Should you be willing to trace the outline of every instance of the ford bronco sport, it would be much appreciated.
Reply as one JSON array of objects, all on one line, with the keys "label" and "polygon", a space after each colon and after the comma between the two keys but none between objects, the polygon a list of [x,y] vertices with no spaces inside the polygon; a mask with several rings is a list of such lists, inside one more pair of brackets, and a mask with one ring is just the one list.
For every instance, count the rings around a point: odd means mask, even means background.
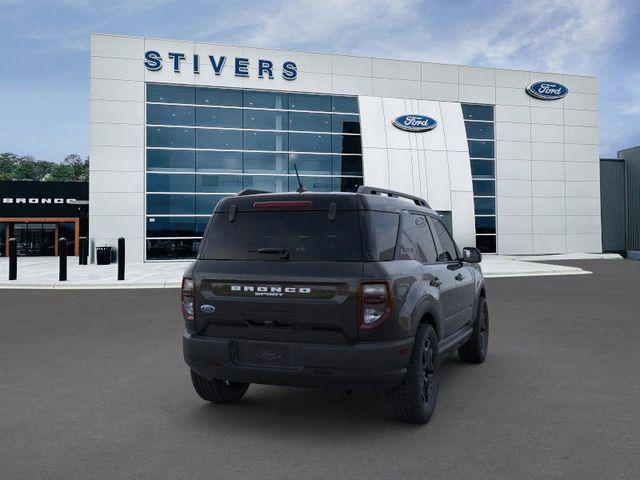
[{"label": "ford bronco sport", "polygon": [[356,193],[264,193],[249,190],[220,201],[209,221],[197,259],[185,272],[181,292],[182,311],[186,324],[183,340],[184,355],[196,393],[208,402],[229,403],[240,401],[251,383],[385,392],[396,417],[405,422],[426,423],[434,411],[438,390],[438,364],[443,355],[456,349],[463,362],[482,363],[487,353],[489,326],[484,280],[479,264],[482,255],[476,248],[465,248],[461,253],[437,213],[423,199],[376,188],[360,187]]}]

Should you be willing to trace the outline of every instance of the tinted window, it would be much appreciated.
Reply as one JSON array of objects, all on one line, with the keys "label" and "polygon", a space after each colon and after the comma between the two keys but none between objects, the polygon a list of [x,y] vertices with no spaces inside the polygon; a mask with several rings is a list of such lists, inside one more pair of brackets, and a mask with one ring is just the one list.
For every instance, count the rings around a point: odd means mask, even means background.
[{"label": "tinted window", "polygon": [[319,95],[297,94],[289,94],[289,108],[293,110],[303,110],[314,111],[331,112],[332,101],[330,96]]},{"label": "tinted window", "polygon": [[195,152],[190,150],[157,150],[147,149],[147,169],[150,170],[177,171],[193,171],[195,167]]},{"label": "tinted window", "polygon": [[333,115],[331,120],[332,122],[332,131],[336,133],[360,133],[360,123],[358,115]]},{"label": "tinted window", "polygon": [[194,217],[147,217],[147,237],[190,237],[197,236],[195,230],[196,222]]},{"label": "tinted window", "polygon": [[471,160],[471,172],[473,177],[482,177],[493,178],[495,174],[494,165],[494,160]]},{"label": "tinted window", "polygon": [[193,214],[195,209],[195,195],[185,194],[147,194],[147,214]]},{"label": "tinted window", "polygon": [[475,219],[476,233],[481,234],[496,234],[496,219],[494,216],[482,217],[476,216]]},{"label": "tinted window", "polygon": [[288,109],[288,94],[284,93],[257,91],[244,91],[244,101],[243,105],[246,107],[262,108],[277,109]]},{"label": "tinted window", "polygon": [[225,130],[203,129],[198,129],[196,135],[196,143],[198,148],[226,149],[241,150],[242,148],[242,131],[238,130]]},{"label": "tinted window", "polygon": [[186,174],[173,174],[147,173],[147,192],[194,192],[194,175]]},{"label": "tinted window", "polygon": [[332,151],[335,153],[355,154],[359,154],[362,152],[361,141],[361,137],[358,135],[332,135]]},{"label": "tinted window", "polygon": [[484,120],[491,121],[494,119],[494,115],[493,106],[483,105],[464,104],[462,107],[463,116],[465,120]]},{"label": "tinted window", "polygon": [[196,103],[200,105],[232,106],[242,106],[242,91],[240,90],[210,88],[198,87],[196,90]]},{"label": "tinted window", "polygon": [[278,130],[287,130],[287,120],[288,112],[257,110],[244,110],[243,119],[244,128],[251,129]]},{"label": "tinted window", "polygon": [[[300,178],[306,190],[316,192],[330,192],[332,189],[331,177],[300,176]],[[294,191],[298,188],[298,184],[297,179],[295,175],[289,177],[289,191]]]},{"label": "tinted window", "polygon": [[491,122],[474,122],[466,121],[465,124],[467,138],[474,139],[494,139],[494,124]]},{"label": "tinted window", "polygon": [[196,192],[217,193],[236,193],[242,190],[243,188],[242,176],[236,175],[196,175]]},{"label": "tinted window", "polygon": [[495,196],[495,182],[491,180],[492,181],[484,180],[473,180],[473,187],[474,195],[479,196]]},{"label": "tinted window", "polygon": [[477,215],[495,215],[495,200],[496,199],[492,198],[474,197],[475,213]]},{"label": "tinted window", "polygon": [[152,127],[147,127],[147,145],[153,147],[191,148],[193,148],[195,144],[195,130],[191,128]]},{"label": "tinted window", "polygon": [[398,214],[386,212],[368,211],[363,211],[361,216],[365,234],[365,239],[368,251],[367,260],[374,261],[383,261],[392,260],[394,256],[398,232],[399,218]]},{"label": "tinted window", "polygon": [[180,125],[189,126],[195,123],[194,117],[195,107],[172,105],[147,104],[147,124],[168,125]]},{"label": "tinted window", "polygon": [[332,111],[344,113],[358,113],[358,101],[356,97],[334,96],[332,99]]},{"label": "tinted window", "polygon": [[229,128],[242,128],[242,110],[238,109],[197,107],[196,112],[196,124],[200,126],[205,126]]},{"label": "tinted window", "polygon": [[468,144],[469,150],[469,154],[471,158],[494,158],[494,142],[492,141],[468,140]]},{"label": "tinted window", "polygon": [[437,257],[435,244],[429,227],[427,219],[424,215],[411,214],[406,216],[406,225],[403,226],[401,234],[400,247],[398,258],[402,260],[410,260],[415,259],[422,263],[435,262]]},{"label": "tinted window", "polygon": [[295,174],[294,163],[300,174],[331,174],[332,168],[332,155],[299,154],[289,154],[289,171]]},{"label": "tinted window", "polygon": [[188,87],[154,84],[147,84],[147,101],[151,102],[176,103],[193,104],[195,99],[195,87]]},{"label": "tinted window", "polygon": [[288,191],[288,183],[289,177],[284,176],[266,175],[246,175],[243,177],[244,183],[244,189],[254,189],[272,192],[281,192]]},{"label": "tinted window", "polygon": [[200,215],[202,214],[211,215],[216,207],[220,200],[228,196],[229,195],[221,195],[202,194],[198,195],[195,195],[196,209],[196,214]]},{"label": "tinted window", "polygon": [[243,134],[244,149],[249,150],[285,151],[288,150],[288,134],[286,133],[271,132],[251,131],[244,131],[242,132],[237,132]]},{"label": "tinted window", "polygon": [[200,240],[186,240],[147,240],[147,260],[185,259],[196,258],[200,244]]},{"label": "tinted window", "polygon": [[331,132],[331,114],[314,114],[298,112],[289,112],[289,130],[296,131],[323,132]]},{"label": "tinted window", "polygon": [[325,134],[292,133],[289,138],[290,140],[290,150],[296,152],[324,152],[331,153],[331,135]]},{"label": "tinted window", "polygon": [[477,235],[476,238],[476,246],[481,252],[494,253],[496,252],[496,235]]},{"label": "tinted window", "polygon": [[434,236],[437,240],[437,250],[438,254],[437,261],[449,261],[456,260],[458,257],[457,250],[454,242],[442,222],[434,218],[429,218],[429,222]]},{"label": "tinted window", "polygon": [[335,175],[353,175],[362,176],[363,173],[362,168],[362,157],[359,155],[334,155],[332,158],[332,173]]},{"label": "tinted window", "polygon": [[241,152],[207,151],[196,151],[196,168],[198,171],[213,172],[218,172],[237,173],[242,172],[243,155]]},{"label": "tinted window", "polygon": [[[334,221],[329,221],[326,211],[284,211],[280,212],[240,212],[234,222],[229,222],[227,214],[214,215],[211,226],[204,241],[201,258],[206,259],[237,260],[310,261],[362,261],[362,254],[357,212],[353,211],[338,212]],[[289,260],[280,260],[280,254],[258,253],[261,248],[274,248],[286,250],[289,255]]]},{"label": "tinted window", "polygon": [[244,172],[249,173],[287,173],[288,164],[287,166],[287,154],[279,153],[249,152],[243,153],[244,161]]}]

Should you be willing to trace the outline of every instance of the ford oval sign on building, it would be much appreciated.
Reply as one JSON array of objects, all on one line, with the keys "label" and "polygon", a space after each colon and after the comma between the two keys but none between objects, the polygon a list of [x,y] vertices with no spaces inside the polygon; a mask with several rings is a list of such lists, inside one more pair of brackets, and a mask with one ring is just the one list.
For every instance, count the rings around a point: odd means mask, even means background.
[{"label": "ford oval sign on building", "polygon": [[437,125],[437,121],[430,117],[424,115],[410,114],[402,115],[394,119],[393,125],[400,129],[411,132],[423,132],[433,130]]},{"label": "ford oval sign on building", "polygon": [[546,81],[539,81],[531,84],[526,87],[526,92],[532,97],[544,100],[556,100],[565,97],[569,91],[567,87],[559,83]]}]

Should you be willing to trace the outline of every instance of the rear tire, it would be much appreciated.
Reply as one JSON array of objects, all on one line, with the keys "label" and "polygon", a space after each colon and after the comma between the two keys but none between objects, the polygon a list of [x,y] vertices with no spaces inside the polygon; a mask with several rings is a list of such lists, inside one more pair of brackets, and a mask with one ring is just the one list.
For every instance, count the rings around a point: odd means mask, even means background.
[{"label": "rear tire", "polygon": [[249,387],[250,383],[240,383],[217,379],[209,380],[199,375],[191,370],[191,378],[193,386],[197,394],[203,399],[210,402],[227,404],[236,403],[244,396]]},{"label": "rear tire", "polygon": [[489,316],[487,303],[485,297],[480,297],[478,308],[477,320],[474,323],[472,335],[466,343],[459,347],[458,352],[460,358],[463,362],[478,364],[483,363],[486,358],[488,348],[489,330]]},{"label": "rear tire", "polygon": [[422,324],[418,330],[406,376],[402,385],[387,394],[387,398],[395,417],[402,422],[422,424],[427,423],[433,414],[437,399],[438,339],[435,331],[431,325]]}]

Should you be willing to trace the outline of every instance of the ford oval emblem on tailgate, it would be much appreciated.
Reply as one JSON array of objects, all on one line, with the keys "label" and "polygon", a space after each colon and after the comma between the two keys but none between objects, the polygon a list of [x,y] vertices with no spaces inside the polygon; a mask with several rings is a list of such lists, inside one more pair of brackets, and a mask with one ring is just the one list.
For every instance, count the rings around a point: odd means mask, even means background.
[{"label": "ford oval emblem on tailgate", "polygon": [[200,308],[202,312],[207,313],[214,313],[216,309],[214,306],[207,304],[205,304],[200,306]]}]

